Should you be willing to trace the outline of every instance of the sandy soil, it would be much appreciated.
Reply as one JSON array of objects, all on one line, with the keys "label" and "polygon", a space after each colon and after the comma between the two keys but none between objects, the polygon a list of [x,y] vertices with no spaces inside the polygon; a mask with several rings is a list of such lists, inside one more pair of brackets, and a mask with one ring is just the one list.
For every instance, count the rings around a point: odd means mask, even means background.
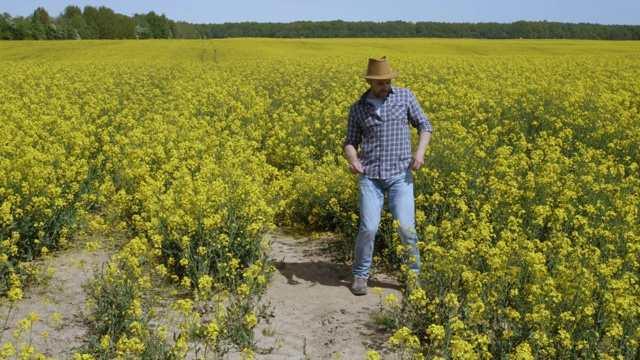
[{"label": "sandy soil", "polygon": [[[350,265],[334,262],[325,250],[327,244],[326,240],[313,240],[308,236],[293,236],[280,233],[271,235],[273,256],[276,261],[277,268],[264,300],[270,304],[274,317],[267,323],[259,323],[256,329],[257,350],[254,359],[364,359],[368,350],[376,350],[385,358],[393,357],[386,347],[386,339],[390,336],[372,322],[371,315],[380,309],[381,297],[373,294],[373,287],[381,287],[384,297],[390,292],[401,298],[401,286],[395,278],[379,274],[369,281],[369,295],[355,297],[350,290],[351,278]],[[3,337],[0,341],[0,345],[12,341],[14,331],[19,328],[16,323],[32,312],[38,314],[38,319],[29,333],[24,332],[18,343],[31,343],[38,352],[55,359],[69,359],[72,351],[82,345],[89,331],[85,304],[88,298],[83,286],[93,279],[92,265],[100,266],[108,260],[109,255],[104,252],[85,252],[80,246],[76,249],[71,249],[49,260],[48,266],[56,269],[55,274],[46,281],[25,291],[24,299],[9,311],[5,298],[0,305],[0,324],[4,325]],[[45,331],[49,337],[40,337]]]},{"label": "sandy soil", "polygon": [[[385,345],[389,335],[377,327],[371,319],[371,314],[380,310],[380,296],[373,294],[373,287],[380,287],[383,291],[383,298],[389,293],[394,293],[399,299],[401,286],[395,278],[383,275],[377,275],[369,281],[369,293],[364,296],[356,296],[351,293],[350,288],[352,277],[349,265],[332,261],[330,256],[323,249],[327,242],[283,235],[272,235],[273,239],[272,250],[278,269],[267,292],[266,297],[274,308],[275,317],[266,327],[274,333],[272,337],[262,336],[259,346],[272,345],[274,338],[283,345],[270,354],[258,355],[255,359],[364,359],[368,350],[376,350],[382,355],[389,353]],[[255,336],[260,339],[261,333]]]},{"label": "sandy soil", "polygon": [[24,342],[36,348],[36,353],[49,357],[62,360],[71,358],[72,351],[82,346],[89,329],[87,320],[88,312],[86,306],[88,296],[84,288],[85,284],[93,280],[92,264],[101,265],[109,260],[107,253],[100,251],[87,252],[80,244],[76,248],[70,249],[38,264],[44,271],[48,268],[56,269],[55,274],[45,279],[41,279],[40,283],[25,289],[23,299],[9,308],[5,298],[0,303],[0,320],[4,327],[3,336],[0,342],[0,346],[12,341],[14,332],[19,329],[17,322],[22,319],[28,318],[30,313],[34,313],[38,315],[37,321],[33,322],[29,332],[22,331],[22,338],[17,341],[18,346]]}]

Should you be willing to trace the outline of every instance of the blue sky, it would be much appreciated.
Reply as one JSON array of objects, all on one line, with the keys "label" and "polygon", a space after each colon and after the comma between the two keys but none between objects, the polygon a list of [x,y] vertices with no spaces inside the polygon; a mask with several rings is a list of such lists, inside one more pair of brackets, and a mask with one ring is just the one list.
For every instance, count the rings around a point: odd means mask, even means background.
[{"label": "blue sky", "polygon": [[399,20],[411,22],[424,21],[451,22],[493,22],[508,23],[520,20],[535,21],[548,20],[557,22],[640,25],[640,0],[456,0],[320,0],[316,1],[300,0],[158,0],[152,1],[120,0],[0,0],[0,13],[8,13],[12,16],[28,16],[38,7],[44,7],[51,16],[57,16],[69,5],[75,5],[82,8],[87,5],[98,7],[105,6],[118,13],[130,16],[136,13],[146,13],[153,11],[159,14],[164,14],[171,20],[195,23],[215,23],[252,21],[259,22],[290,22],[302,20],[321,21],[337,20],[352,21],[372,21],[379,22]]}]

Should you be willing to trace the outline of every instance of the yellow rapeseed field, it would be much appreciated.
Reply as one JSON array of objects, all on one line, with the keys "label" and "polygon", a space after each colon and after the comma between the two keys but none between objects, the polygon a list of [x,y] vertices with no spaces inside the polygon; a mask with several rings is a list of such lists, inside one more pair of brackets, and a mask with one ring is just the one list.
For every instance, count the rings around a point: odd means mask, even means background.
[{"label": "yellow rapeseed field", "polygon": [[[435,127],[424,169],[416,174],[417,222],[422,258],[422,277],[408,279],[415,291],[401,301],[386,299],[385,315],[393,326],[389,343],[404,358],[501,359],[632,359],[640,353],[640,193],[640,47],[637,42],[428,39],[229,39],[200,41],[124,41],[0,42],[0,291],[8,304],[20,303],[24,289],[39,273],[31,260],[45,256],[92,232],[126,233],[127,242],[88,287],[94,333],[76,359],[181,358],[194,353],[212,359],[236,349],[245,358],[253,358],[253,329],[261,317],[259,302],[273,270],[265,234],[275,226],[303,226],[311,230],[333,230],[342,240],[341,254],[348,258],[358,225],[357,180],[348,173],[342,150],[348,107],[367,87],[362,78],[368,58],[386,56],[401,75],[393,84],[412,89]],[[401,270],[398,244],[389,215],[385,214],[375,263]],[[21,333],[5,334],[0,329],[0,359],[47,358],[22,340]],[[155,326],[156,303],[171,299],[175,324]],[[175,289],[166,299],[149,290],[162,278]],[[19,324],[26,332],[36,314]],[[379,358],[374,350],[365,357]]]}]

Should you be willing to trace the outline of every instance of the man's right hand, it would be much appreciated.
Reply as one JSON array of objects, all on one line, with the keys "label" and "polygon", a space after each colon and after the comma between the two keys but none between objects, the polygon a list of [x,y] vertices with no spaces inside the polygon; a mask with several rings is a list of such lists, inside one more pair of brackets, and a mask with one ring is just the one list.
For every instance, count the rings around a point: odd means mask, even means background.
[{"label": "man's right hand", "polygon": [[350,161],[349,170],[352,174],[363,174],[364,172],[363,166],[362,165],[358,159],[353,160],[355,161]]},{"label": "man's right hand", "polygon": [[364,172],[363,167],[358,158],[356,148],[352,145],[349,144],[344,146],[344,150],[345,156],[349,163],[349,171],[353,174],[363,174]]}]

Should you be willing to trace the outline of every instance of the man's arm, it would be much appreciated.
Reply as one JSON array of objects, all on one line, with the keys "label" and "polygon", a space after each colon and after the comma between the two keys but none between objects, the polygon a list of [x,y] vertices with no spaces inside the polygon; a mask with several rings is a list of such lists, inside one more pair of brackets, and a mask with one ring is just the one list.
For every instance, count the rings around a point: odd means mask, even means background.
[{"label": "man's arm", "polygon": [[364,169],[358,158],[357,148],[360,143],[362,135],[360,127],[356,118],[355,104],[350,107],[347,124],[347,132],[345,141],[343,144],[343,151],[349,163],[349,171],[353,174],[364,174]]},{"label": "man's arm", "polygon": [[344,146],[344,150],[345,156],[349,163],[349,171],[353,174],[360,174],[364,173],[363,167],[359,160],[357,155],[357,151],[353,145],[348,144]]},{"label": "man's arm", "polygon": [[431,131],[423,131],[419,133],[419,137],[418,146],[412,160],[411,167],[412,170],[418,170],[423,167],[424,163],[424,156],[431,137]]}]

